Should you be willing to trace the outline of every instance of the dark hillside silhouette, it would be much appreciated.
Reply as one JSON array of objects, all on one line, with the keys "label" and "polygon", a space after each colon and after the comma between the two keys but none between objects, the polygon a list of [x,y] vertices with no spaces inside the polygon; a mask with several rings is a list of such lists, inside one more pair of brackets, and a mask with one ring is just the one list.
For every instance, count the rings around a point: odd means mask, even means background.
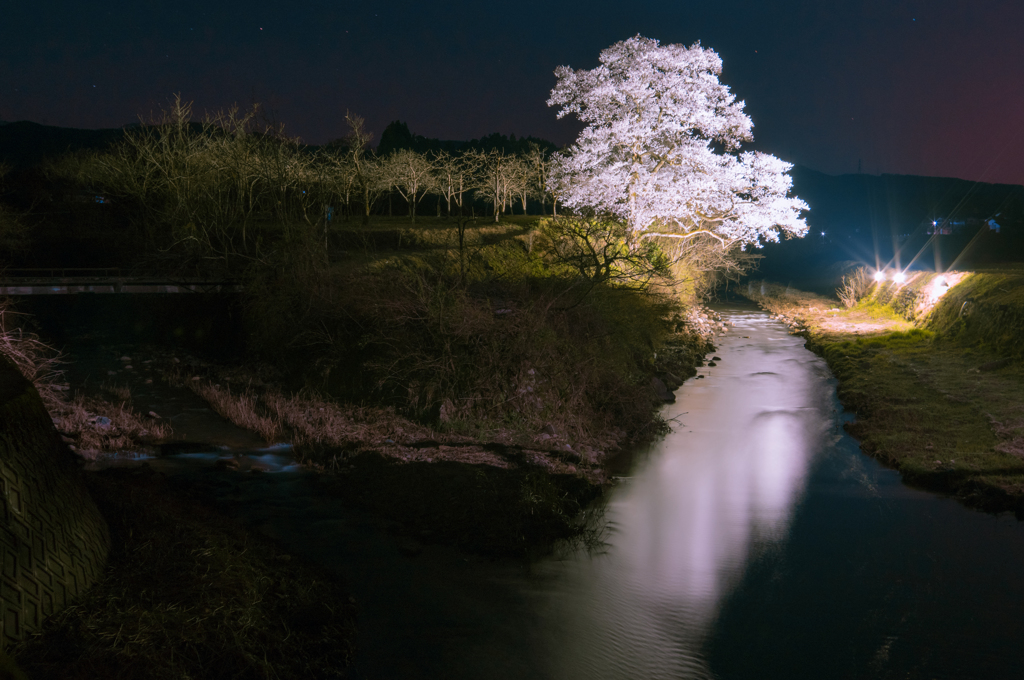
[{"label": "dark hillside silhouette", "polygon": [[122,138],[124,133],[121,128],[91,130],[48,126],[26,121],[0,124],[0,161],[19,169],[27,168],[35,165],[46,158],[59,156],[70,151],[105,149]]},{"label": "dark hillside silhouette", "polygon": [[878,175],[854,174],[831,176],[798,165],[792,171],[794,193],[811,205],[807,218],[810,230],[806,238],[768,245],[759,253],[764,255],[759,275],[813,288],[815,282],[838,276],[837,263],[857,262],[873,266],[877,263],[886,266],[898,253],[901,268],[911,263],[920,268],[948,267],[971,244],[957,266],[979,265],[1024,258],[1024,186],[975,182],[960,179],[888,174]]},{"label": "dark hillside silhouette", "polygon": [[533,143],[541,149],[550,152],[558,150],[557,146],[549,141],[529,136],[518,138],[513,134],[507,136],[499,133],[493,133],[482,138],[466,141],[431,139],[412,133],[405,122],[395,120],[389,124],[381,135],[377,150],[378,156],[385,156],[397,150],[407,149],[420,153],[443,151],[454,153],[471,149],[488,152],[494,150],[503,151],[508,154],[525,154],[529,152]]}]

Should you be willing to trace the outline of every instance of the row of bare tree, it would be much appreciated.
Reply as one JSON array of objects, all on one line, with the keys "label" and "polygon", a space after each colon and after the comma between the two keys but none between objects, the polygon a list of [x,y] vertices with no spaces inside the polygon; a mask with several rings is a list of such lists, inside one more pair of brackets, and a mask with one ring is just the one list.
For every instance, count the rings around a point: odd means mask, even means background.
[{"label": "row of bare tree", "polygon": [[131,209],[135,221],[155,240],[190,245],[204,252],[223,254],[260,252],[262,242],[272,231],[275,237],[318,232],[324,240],[335,215],[344,219],[360,212],[365,223],[381,206],[383,198],[399,197],[407,203],[410,219],[415,222],[417,209],[426,195],[436,195],[438,215],[464,216],[478,200],[490,206],[495,221],[519,204],[524,214],[530,200],[540,201],[542,213],[554,199],[545,189],[549,165],[546,151],[535,146],[526,154],[473,150],[424,154],[402,149],[380,158],[370,148],[371,137],[359,116],[347,115],[348,135],[339,141],[314,149],[286,136],[281,127],[260,122],[258,106],[244,112],[235,107],[194,122],[191,105],[177,97],[159,119],[126,130],[124,141],[106,152],[78,154],[50,163],[50,174],[102,192]]},{"label": "row of bare tree", "polygon": [[[542,215],[550,202],[554,211],[554,199],[546,188],[549,165],[548,153],[534,144],[526,154],[510,154],[498,149],[487,151],[470,149],[457,153],[442,150],[425,155],[408,149],[398,150],[384,157],[363,157],[361,171],[367,175],[364,181],[377,187],[380,192],[394,191],[407,202],[410,219],[414,222],[419,203],[428,193],[438,197],[438,214],[454,215],[468,208],[467,200],[481,200],[491,207],[493,217],[496,223],[505,212],[514,213],[516,204],[525,215],[531,200],[539,201]],[[349,159],[343,158],[337,169],[339,176],[352,175],[359,182],[355,161],[356,147],[351,145],[348,150]],[[361,119],[348,117],[349,126],[354,130],[361,126]],[[364,199],[363,204],[368,210],[372,203]]]}]

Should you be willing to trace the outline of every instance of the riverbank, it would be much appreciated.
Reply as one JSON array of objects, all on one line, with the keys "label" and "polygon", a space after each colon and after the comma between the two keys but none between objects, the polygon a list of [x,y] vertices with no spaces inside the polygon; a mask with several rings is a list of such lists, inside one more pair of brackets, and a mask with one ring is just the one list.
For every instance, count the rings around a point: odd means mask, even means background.
[{"label": "riverbank", "polygon": [[899,471],[908,485],[951,494],[970,506],[991,512],[1012,511],[1024,518],[1024,366],[1018,341],[1024,316],[1024,274],[1011,268],[939,278],[920,273],[901,286],[891,283],[866,287],[857,303],[848,308],[836,300],[769,284],[751,283],[745,294],[807,340],[807,346],[825,359],[839,383],[838,394],[845,408],[855,413],[857,419],[846,426],[867,453]]},{"label": "riverbank", "polygon": [[[582,278],[555,257],[532,220],[459,232],[450,223],[400,234],[395,244],[350,244],[323,252],[294,243],[246,274],[243,294],[229,301],[197,297],[184,304],[160,298],[90,298],[31,300],[39,312],[39,330],[77,353],[76,378],[61,382],[58,397],[83,391],[81,429],[55,411],[55,423],[83,458],[95,463],[116,450],[160,456],[230,447],[215,463],[220,469],[185,492],[152,475],[102,472],[94,480],[112,526],[138,520],[114,535],[125,561],[115,564],[92,598],[55,619],[38,646],[19,657],[33,669],[53,664],[53,677],[73,675],[75,659],[55,659],[46,649],[68,647],[97,668],[157,655],[161,637],[144,625],[165,626],[170,647],[185,655],[236,658],[257,677],[276,667],[291,630],[286,616],[264,608],[271,597],[263,578],[306,584],[312,577],[296,560],[279,564],[256,555],[275,555],[247,530],[228,527],[216,511],[191,513],[200,498],[211,502],[224,488],[205,488],[205,481],[259,480],[251,453],[265,444],[288,443],[324,497],[380,519],[382,529],[399,542],[403,560],[449,545],[464,553],[524,562],[549,553],[560,545],[596,547],[602,535],[593,507],[608,480],[603,466],[609,458],[668,429],[658,410],[705,359],[715,334],[727,330],[714,313],[681,303],[671,282],[622,284]],[[268,620],[232,643],[213,595],[163,570],[167,564],[185,573],[217,573],[212,589],[252,600],[254,609],[222,609],[234,617]],[[209,439],[209,420],[227,419],[257,443],[238,445],[237,432]],[[140,628],[153,634],[125,642],[117,631]],[[179,675],[220,677],[213,671],[181,667]],[[344,601],[345,594],[326,589],[322,602]],[[134,430],[109,411],[136,415]],[[261,665],[252,650],[268,644],[267,664]],[[136,572],[175,587],[153,589]],[[321,662],[313,650],[299,654],[310,666]],[[328,658],[323,667],[342,668],[347,660]],[[162,544],[164,532],[181,539]],[[199,611],[189,603],[212,602]]]},{"label": "riverbank", "polygon": [[[437,544],[490,558],[531,559],[547,553],[560,541],[575,547],[597,547],[602,526],[593,505],[606,481],[601,463],[632,441],[654,433],[616,431],[605,424],[587,430],[605,436],[571,436],[554,423],[535,433],[521,427],[480,429],[431,427],[398,414],[393,408],[346,404],[305,391],[289,392],[274,368],[215,363],[169,347],[106,343],[119,334],[112,328],[77,345],[73,333],[64,338],[75,362],[70,373],[39,382],[50,396],[54,423],[69,446],[92,465],[120,452],[168,455],[178,451],[217,449],[202,439],[203,419],[220,419],[193,402],[203,399],[224,418],[254,433],[257,443],[295,442],[295,453],[322,494],[378,518],[408,560]],[[249,529],[231,522],[211,505],[218,491],[196,483],[184,489],[144,465],[128,470],[111,469],[89,475],[90,489],[112,530],[115,554],[104,578],[83,600],[52,618],[43,632],[14,652],[16,660],[34,677],[152,677],[152,668],[199,677],[219,677],[222,658],[258,677],[330,677],[346,667],[355,644],[355,613],[338,578],[307,567]],[[674,389],[700,362],[713,330],[724,330],[712,313],[696,312],[659,346],[660,355],[648,370],[664,378],[663,390]],[[219,473],[251,477],[260,473],[243,448],[218,460]],[[161,665],[166,649],[174,649],[175,662]],[[662,397],[651,386],[651,413]],[[338,645],[329,649],[322,644],[325,635]],[[332,615],[313,609],[325,602]],[[191,392],[193,403],[174,395]],[[231,620],[249,621],[239,630]]]}]

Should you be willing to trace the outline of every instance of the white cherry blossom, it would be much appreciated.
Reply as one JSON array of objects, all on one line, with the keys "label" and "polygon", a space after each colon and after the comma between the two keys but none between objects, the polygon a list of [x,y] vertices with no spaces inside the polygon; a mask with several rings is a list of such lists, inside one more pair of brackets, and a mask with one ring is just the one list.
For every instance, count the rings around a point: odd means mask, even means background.
[{"label": "white cherry blossom", "polygon": [[549,188],[562,205],[578,213],[597,213],[624,223],[632,236],[651,235],[687,239],[698,234],[710,234],[725,245],[759,245],[765,241],[778,241],[780,234],[803,236],[808,229],[800,213],[808,209],[806,203],[791,195],[790,164],[766,153],[740,151],[741,144],[752,141],[752,122],[727,86],[718,81],[723,63],[715,51],[700,46],[661,45],[655,40],[637,36],[602,50],[599,67],[589,70],[560,67],[554,72],[558,80],[547,105],[559,107],[558,118],[573,114],[587,124],[574,145],[553,159]]}]

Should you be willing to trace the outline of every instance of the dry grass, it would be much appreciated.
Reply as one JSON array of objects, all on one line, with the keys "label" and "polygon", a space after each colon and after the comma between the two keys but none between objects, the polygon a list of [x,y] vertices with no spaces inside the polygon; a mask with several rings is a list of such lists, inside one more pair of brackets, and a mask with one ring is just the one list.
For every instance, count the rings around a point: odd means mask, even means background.
[{"label": "dry grass", "polygon": [[0,352],[13,362],[20,372],[35,386],[48,410],[53,413],[55,409],[65,402],[68,386],[63,379],[64,375],[60,367],[63,359],[56,349],[41,341],[39,337],[24,330],[19,322],[22,315],[13,310],[9,300],[0,297]]},{"label": "dry grass", "polygon": [[868,294],[872,284],[872,278],[865,267],[860,267],[850,274],[843,276],[840,288],[837,289],[836,294],[845,307],[850,308],[854,306],[864,297]]},{"label": "dry grass", "polygon": [[17,323],[18,317],[6,300],[0,299],[0,352],[11,360],[23,375],[33,383],[58,430],[78,454],[90,459],[102,453],[136,449],[141,445],[168,438],[172,432],[169,423],[142,417],[133,411],[130,404],[131,394],[127,386],[111,384],[102,386],[103,391],[113,397],[112,401],[78,395],[71,397],[61,369],[62,359],[60,354],[33,334],[25,332]]},{"label": "dry grass", "polygon": [[[252,372],[242,369],[227,369],[191,360],[186,366],[168,366],[162,374],[170,384],[187,388],[202,398],[220,415],[234,424],[257,433],[270,443],[286,440],[300,450],[316,450],[329,447],[345,449],[378,445],[388,440],[429,439],[438,436],[434,431],[399,416],[392,410],[381,408],[344,406],[311,394],[287,395],[279,388],[267,383]],[[231,382],[241,387],[221,386]]]},{"label": "dry grass", "polygon": [[101,391],[108,393],[109,395],[122,402],[128,402],[132,399],[131,391],[128,385],[118,385],[114,383],[105,383],[101,385]]},{"label": "dry grass", "polygon": [[601,441],[572,441],[563,433],[521,436],[520,432],[512,430],[490,430],[472,433],[441,432],[408,419],[389,408],[358,406],[338,403],[311,393],[289,394],[250,369],[215,366],[188,357],[184,363],[165,363],[162,368],[163,377],[173,385],[186,387],[207,401],[214,410],[237,425],[257,432],[269,443],[285,441],[294,445],[297,459],[313,468],[335,470],[343,467],[351,455],[372,452],[401,463],[450,461],[508,469],[522,463],[554,473],[581,474],[595,481],[603,479],[599,464],[607,451],[616,450],[625,432],[613,433],[613,438]]},{"label": "dry grass", "polygon": [[170,425],[165,421],[139,416],[127,402],[113,403],[101,399],[77,395],[71,399],[65,399],[51,406],[50,412],[57,430],[69,440],[73,448],[80,456],[91,460],[101,454],[131,450],[169,438],[172,432]]},{"label": "dry grass", "polygon": [[256,433],[269,443],[281,441],[284,433],[281,421],[261,413],[259,397],[250,390],[232,394],[231,388],[224,388],[205,380],[188,380],[183,384],[207,402],[220,416],[238,426]]},{"label": "dry grass", "polygon": [[862,299],[860,303],[848,308],[838,300],[765,281],[752,281],[740,292],[777,318],[796,330],[812,329],[823,337],[832,340],[841,340],[851,336],[867,337],[895,331],[907,331],[914,328],[914,324],[901,317],[885,305],[872,304],[870,299]]}]

